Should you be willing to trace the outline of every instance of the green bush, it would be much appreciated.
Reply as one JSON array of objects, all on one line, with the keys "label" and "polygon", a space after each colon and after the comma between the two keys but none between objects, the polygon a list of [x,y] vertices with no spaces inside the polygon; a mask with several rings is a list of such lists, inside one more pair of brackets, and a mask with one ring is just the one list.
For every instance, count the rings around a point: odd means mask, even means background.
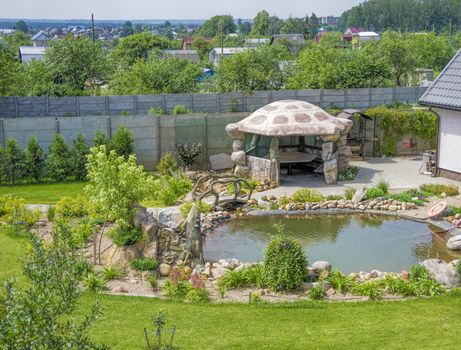
[{"label": "green bush", "polygon": [[343,198],[343,197],[339,195],[328,195],[325,199],[329,201],[333,201],[337,200],[336,201],[344,199]]},{"label": "green bush", "polygon": [[112,265],[104,268],[102,272],[103,279],[106,281],[108,281],[116,279],[120,279],[124,277],[125,276],[125,272],[120,268],[118,266]]},{"label": "green bush", "polygon": [[241,288],[258,287],[264,287],[263,276],[263,266],[258,264],[259,265],[253,265],[249,267],[245,267],[237,271],[234,270],[229,272],[222,277],[218,281],[218,285],[220,289],[229,290]]},{"label": "green bush", "polygon": [[[413,203],[419,206],[422,206],[423,204],[428,201],[423,198],[426,197],[424,192],[419,191],[415,189],[411,189],[406,191],[399,193],[389,195],[389,198],[402,202]],[[413,199],[417,197],[419,198],[417,199]]]},{"label": "green bush", "polygon": [[73,147],[71,152],[72,156],[73,175],[77,181],[81,181],[86,180],[87,170],[86,171],[87,156],[89,153],[89,148],[86,144],[85,137],[80,133],[73,141]]},{"label": "green bush", "polygon": [[307,268],[307,260],[300,245],[292,239],[286,237],[282,234],[280,229],[278,234],[270,241],[265,251],[264,266],[264,282],[272,289],[278,291],[294,291],[299,289]]},{"label": "green bush", "polygon": [[157,260],[153,258],[145,257],[141,257],[143,258],[137,258],[132,260],[131,263],[131,267],[136,270],[144,272],[147,271],[155,271],[158,267],[159,265]]},{"label": "green bush", "polygon": [[45,174],[45,154],[42,148],[35,137],[30,137],[25,151],[25,168],[26,176],[29,180],[33,180],[39,182]]},{"label": "green bush", "polygon": [[92,236],[93,232],[93,226],[91,221],[86,217],[81,220],[81,221],[75,228],[73,231],[73,238],[75,242],[78,246],[84,246],[89,237]]},{"label": "green bush", "polygon": [[0,221],[3,221],[7,227],[7,230],[12,233],[18,235],[25,233],[29,227],[36,223],[40,217],[40,212],[38,209],[34,211],[29,210],[26,203],[25,199],[16,197],[11,195],[7,195],[3,196],[0,196]]},{"label": "green bush", "polygon": [[73,169],[72,168],[71,155],[63,137],[59,134],[55,134],[52,142],[49,147],[49,152],[47,160],[47,166],[49,175],[53,180],[58,181],[63,181],[67,179],[71,174]]},{"label": "green bush", "polygon": [[209,297],[208,292],[205,288],[195,288],[193,287],[188,289],[187,293],[184,299],[185,302],[194,303],[200,303],[207,302],[209,301]]},{"label": "green bush", "polygon": [[438,184],[424,184],[420,186],[420,190],[429,194],[430,195],[439,196],[443,193],[444,193],[448,196],[455,196],[459,194],[459,189],[458,187],[454,185]]},{"label": "green bush", "polygon": [[192,188],[192,183],[190,179],[183,175],[178,174],[177,176],[163,176],[159,177],[153,181],[152,187],[150,191],[149,199],[151,199],[158,202],[162,205],[170,206],[171,205],[175,205],[178,199],[188,193]]},{"label": "green bush", "polygon": [[89,205],[88,201],[85,196],[80,195],[75,196],[77,197],[72,197],[66,196],[62,197],[55,205],[55,212],[58,216],[66,218],[79,218],[88,215]]},{"label": "green bush", "polygon": [[194,113],[191,110],[187,108],[183,105],[176,105],[171,111],[171,115],[189,114]]},{"label": "green bush", "polygon": [[300,189],[293,193],[291,197],[292,200],[297,203],[316,202],[321,202],[325,199],[321,193],[314,189]]},{"label": "green bush", "polygon": [[50,205],[47,210],[47,219],[49,222],[53,222],[56,214],[55,210],[55,206],[54,205]]},{"label": "green bush", "polygon": [[158,283],[157,276],[154,274],[151,275],[147,278],[149,279],[147,279],[150,286],[154,291],[158,286]]},{"label": "green bush", "polygon": [[339,172],[338,176],[338,180],[341,181],[350,181],[355,179],[359,171],[359,168],[355,166],[348,166],[347,169],[341,172]]},{"label": "green bush", "polygon": [[353,286],[351,290],[353,294],[370,297],[368,298],[371,300],[375,300],[381,298],[382,294],[381,290],[379,288],[379,284],[374,281],[369,280],[362,283],[358,283]]},{"label": "green bush", "polygon": [[376,185],[375,187],[382,191],[386,196],[389,193],[390,183],[384,180],[380,180]]},{"label": "green bush", "polygon": [[160,159],[160,160],[157,166],[157,171],[158,171],[160,175],[164,175],[171,176],[178,171],[178,165],[176,161],[170,152],[166,152]]},{"label": "green bush", "polygon": [[92,292],[96,292],[101,291],[106,289],[106,284],[104,280],[96,274],[92,272],[91,272],[83,279],[82,283],[85,289],[88,291]]},{"label": "green bush", "polygon": [[341,273],[338,269],[334,269],[330,274],[327,279],[328,281],[335,290],[342,294],[343,294],[347,293],[352,286],[353,285],[353,281],[349,278]]},{"label": "green bush", "polygon": [[202,153],[202,144],[194,142],[190,145],[186,143],[175,143],[174,149],[176,154],[179,159],[180,164],[184,169],[189,170],[195,158]]},{"label": "green bush", "polygon": [[309,296],[312,300],[323,300],[326,294],[323,284],[322,286],[321,282],[318,286],[310,288],[308,292]]},{"label": "green bush", "polygon": [[97,130],[94,136],[93,141],[93,146],[96,147],[103,146],[101,145],[107,146],[107,151],[109,151],[109,145],[110,141],[106,134],[103,130]]},{"label": "green bush", "polygon": [[14,139],[8,139],[5,148],[0,150],[0,179],[9,183],[13,184],[20,180],[24,178],[26,161],[25,154],[20,147],[19,147]]},{"label": "green bush", "polygon": [[174,284],[171,280],[167,280],[164,285],[164,294],[169,298],[177,300],[184,300],[186,297],[189,291],[192,287],[191,283],[186,281],[180,281]]},{"label": "green bush", "polygon": [[428,278],[420,280],[417,282],[415,282],[416,292],[417,296],[435,296],[444,293],[444,290],[440,283],[432,279]]},{"label": "green bush", "polygon": [[353,196],[355,195],[356,189],[357,188],[347,187],[345,191],[344,198],[347,200],[352,200]]},{"label": "green bush", "polygon": [[377,187],[372,187],[366,190],[366,198],[368,199],[372,199],[386,196],[386,193],[381,189]]},{"label": "green bush", "polygon": [[139,229],[128,227],[122,227],[118,225],[108,230],[108,235],[114,243],[118,246],[126,246],[134,244],[142,238],[142,233]]},{"label": "green bush", "polygon": [[418,264],[413,266],[412,266],[409,273],[410,275],[410,281],[413,282],[418,282],[429,278],[429,273],[427,269],[423,266]]},{"label": "green bush", "polygon": [[[186,202],[180,207],[180,211],[183,216],[186,218],[192,208],[193,202],[188,202],[190,201]],[[209,213],[211,210],[211,206],[208,204],[202,201],[198,201],[196,202],[198,205],[198,209],[199,213]]]},{"label": "green bush", "polygon": [[118,156],[122,156],[127,160],[130,155],[134,154],[134,140],[133,135],[129,129],[125,125],[120,125],[117,129],[111,140],[109,144],[110,150],[115,150]]}]

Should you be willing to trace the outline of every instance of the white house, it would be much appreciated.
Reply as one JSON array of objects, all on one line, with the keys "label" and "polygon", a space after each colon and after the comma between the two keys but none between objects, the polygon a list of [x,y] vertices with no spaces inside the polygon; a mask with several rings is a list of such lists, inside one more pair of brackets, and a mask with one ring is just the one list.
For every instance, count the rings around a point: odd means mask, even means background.
[{"label": "white house", "polygon": [[22,46],[20,46],[19,49],[19,56],[21,63],[25,63],[29,62],[33,60],[43,60],[45,56],[45,53],[48,48],[46,47],[23,46]]},{"label": "white house", "polygon": [[32,36],[31,40],[34,47],[47,47],[51,38],[46,34],[41,31]]},{"label": "white house", "polygon": [[213,48],[209,55],[209,59],[213,66],[217,66],[219,65],[219,61],[221,57],[228,57],[233,55],[237,53],[243,52],[248,50],[251,48],[245,47],[236,47],[230,48],[227,47],[223,48]]},{"label": "white house", "polygon": [[437,175],[457,180],[461,180],[461,49],[457,53],[419,100],[419,104],[431,107],[431,110],[438,115],[438,134],[436,159]]}]

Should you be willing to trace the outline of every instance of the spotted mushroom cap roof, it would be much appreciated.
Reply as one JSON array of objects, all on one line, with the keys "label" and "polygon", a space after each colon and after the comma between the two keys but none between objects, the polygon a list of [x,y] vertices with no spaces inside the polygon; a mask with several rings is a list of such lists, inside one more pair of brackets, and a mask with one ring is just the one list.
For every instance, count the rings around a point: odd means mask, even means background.
[{"label": "spotted mushroom cap roof", "polygon": [[304,101],[294,100],[281,100],[269,104],[259,109],[244,119],[237,123],[239,131],[254,134],[268,136],[313,136],[336,135],[348,132],[352,125],[353,121],[334,117],[319,107]]}]

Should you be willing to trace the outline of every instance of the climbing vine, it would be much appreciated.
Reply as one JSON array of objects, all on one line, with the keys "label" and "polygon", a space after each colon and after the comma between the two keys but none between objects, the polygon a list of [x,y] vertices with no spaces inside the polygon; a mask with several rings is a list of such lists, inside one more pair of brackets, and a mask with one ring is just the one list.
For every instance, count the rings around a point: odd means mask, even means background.
[{"label": "climbing vine", "polygon": [[424,141],[430,142],[432,148],[436,146],[437,124],[437,118],[435,114],[427,111],[417,110],[408,110],[392,109],[381,106],[370,109],[366,112],[369,116],[377,118],[379,127],[382,131],[380,146],[380,154],[393,156],[397,154],[397,145],[404,135],[412,135],[418,137]]}]

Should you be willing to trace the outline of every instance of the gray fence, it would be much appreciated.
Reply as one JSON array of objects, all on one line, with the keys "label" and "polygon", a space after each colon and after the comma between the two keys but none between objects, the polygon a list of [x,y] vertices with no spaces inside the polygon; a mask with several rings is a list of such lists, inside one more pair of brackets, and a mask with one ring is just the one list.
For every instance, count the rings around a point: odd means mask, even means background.
[{"label": "gray fence", "polygon": [[97,130],[103,130],[110,138],[114,133],[119,125],[123,124],[133,132],[135,150],[139,163],[144,165],[146,169],[152,170],[166,151],[173,151],[175,142],[201,142],[203,151],[195,163],[196,168],[204,168],[207,164],[207,159],[211,155],[223,152],[231,153],[232,149],[232,139],[225,133],[225,126],[229,123],[236,122],[244,118],[249,113],[228,113],[208,115],[155,116],[110,117],[100,116],[72,117],[58,117],[10,118],[0,119],[0,146],[4,146],[7,139],[15,139],[24,149],[30,136],[35,136],[42,147],[47,151],[55,133],[60,133],[65,139],[68,145],[72,145],[72,140],[79,134],[84,135],[88,144],[92,146],[92,141]]},{"label": "gray fence", "polygon": [[66,97],[0,97],[0,118],[54,117],[91,116],[109,115],[113,116],[126,115],[147,115],[151,108],[156,109],[160,108],[167,113],[177,105],[182,105],[195,112],[219,113],[228,112],[251,112],[273,101],[285,99],[303,100],[327,108],[334,106],[340,108],[366,108],[378,105],[400,102],[416,103],[426,89],[425,87],[397,87],[395,88],[377,88],[330,90],[301,90],[261,91],[246,95],[242,93],[202,94],[175,94],[124,96],[88,96]]}]

